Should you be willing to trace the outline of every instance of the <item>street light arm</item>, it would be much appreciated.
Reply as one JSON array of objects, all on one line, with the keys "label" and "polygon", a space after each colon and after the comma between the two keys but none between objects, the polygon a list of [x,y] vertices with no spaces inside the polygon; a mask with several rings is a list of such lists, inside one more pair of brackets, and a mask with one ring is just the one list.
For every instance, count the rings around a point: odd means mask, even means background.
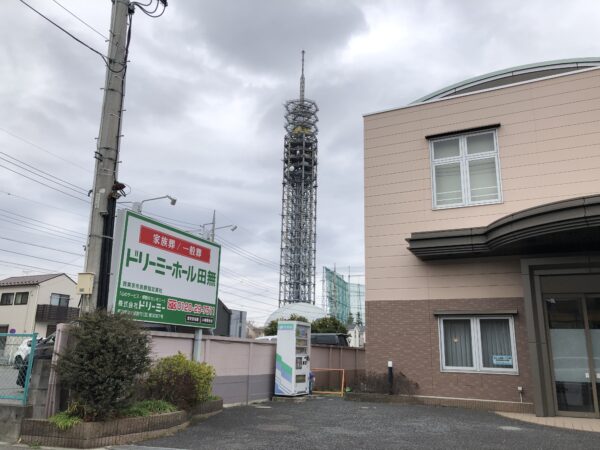
[{"label": "street light arm", "polygon": [[142,212],[142,207],[143,203],[156,200],[164,199],[166,198],[170,200],[170,204],[173,206],[176,204],[177,200],[176,198],[169,195],[165,195],[163,196],[147,199],[145,199],[139,202],[133,202],[133,204],[132,209],[137,212],[140,213]]}]

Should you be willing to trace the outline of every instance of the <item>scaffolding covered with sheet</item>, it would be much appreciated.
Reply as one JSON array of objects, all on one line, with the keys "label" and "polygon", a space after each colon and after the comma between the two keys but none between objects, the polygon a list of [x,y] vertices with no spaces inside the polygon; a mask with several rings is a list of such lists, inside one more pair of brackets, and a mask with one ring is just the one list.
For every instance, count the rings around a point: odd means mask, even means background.
[{"label": "scaffolding covered with sheet", "polygon": [[344,276],[338,273],[335,269],[330,269],[324,266],[323,271],[323,288],[324,308],[327,312],[329,316],[336,318],[345,324],[354,323],[361,325],[365,325],[364,312],[364,304],[365,300],[364,293],[364,284],[356,283],[351,283],[345,280]]}]

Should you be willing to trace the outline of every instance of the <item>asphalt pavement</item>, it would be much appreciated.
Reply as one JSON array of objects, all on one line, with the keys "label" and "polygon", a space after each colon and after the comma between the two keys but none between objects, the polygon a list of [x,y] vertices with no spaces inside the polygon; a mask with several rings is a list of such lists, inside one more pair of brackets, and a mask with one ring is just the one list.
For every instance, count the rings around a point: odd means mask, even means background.
[{"label": "asphalt pavement", "polygon": [[368,403],[348,401],[335,398],[314,398],[301,403],[275,402],[226,409],[221,413],[174,435],[144,442],[137,445],[111,447],[116,450],[195,449],[350,449],[573,449],[600,449],[600,434],[547,427],[517,421],[505,418],[493,413],[453,408],[413,405]]},{"label": "asphalt pavement", "polygon": [[[541,426],[512,420],[493,413],[453,408],[413,405],[368,403],[347,401],[335,398],[313,398],[301,403],[275,402],[226,409],[221,413],[173,435],[138,443],[137,445],[111,446],[111,450],[256,449],[508,449],[559,449],[600,449],[600,434]],[[23,450],[29,447],[24,445],[0,445],[1,450]]]}]

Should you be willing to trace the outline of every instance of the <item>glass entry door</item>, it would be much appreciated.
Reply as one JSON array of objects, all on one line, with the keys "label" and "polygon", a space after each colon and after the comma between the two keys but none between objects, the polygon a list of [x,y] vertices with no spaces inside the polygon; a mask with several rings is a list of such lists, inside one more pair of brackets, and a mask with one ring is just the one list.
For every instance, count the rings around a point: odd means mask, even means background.
[{"label": "glass entry door", "polygon": [[561,295],[544,295],[544,302],[546,306],[546,311],[556,406],[557,412],[567,415],[599,417],[597,381],[600,377],[600,295]]}]

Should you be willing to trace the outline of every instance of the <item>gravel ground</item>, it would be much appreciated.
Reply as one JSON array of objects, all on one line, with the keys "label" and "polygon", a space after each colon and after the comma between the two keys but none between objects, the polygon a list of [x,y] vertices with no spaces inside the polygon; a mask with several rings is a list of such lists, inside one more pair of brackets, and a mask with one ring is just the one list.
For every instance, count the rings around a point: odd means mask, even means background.
[{"label": "gravel ground", "polygon": [[174,435],[144,442],[137,445],[112,447],[119,450],[192,449],[349,449],[507,449],[600,449],[600,434],[545,427],[511,420],[492,413],[452,408],[413,405],[387,404],[345,401],[331,398],[314,398],[301,403],[277,402],[226,409],[221,413]]}]

